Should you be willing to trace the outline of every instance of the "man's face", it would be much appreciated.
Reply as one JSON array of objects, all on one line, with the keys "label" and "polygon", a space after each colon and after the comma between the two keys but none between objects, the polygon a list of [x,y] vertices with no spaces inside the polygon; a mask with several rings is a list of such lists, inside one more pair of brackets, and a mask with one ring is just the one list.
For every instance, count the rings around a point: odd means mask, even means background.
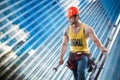
[{"label": "man's face", "polygon": [[76,24],[76,23],[78,20],[78,16],[72,16],[68,18],[71,25]]}]

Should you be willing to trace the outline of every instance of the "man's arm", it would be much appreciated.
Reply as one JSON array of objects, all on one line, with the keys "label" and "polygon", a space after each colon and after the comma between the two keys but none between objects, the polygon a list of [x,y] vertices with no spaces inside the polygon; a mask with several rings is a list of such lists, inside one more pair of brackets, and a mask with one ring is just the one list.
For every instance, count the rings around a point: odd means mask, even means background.
[{"label": "man's arm", "polygon": [[92,28],[89,27],[88,32],[89,30],[89,36],[92,40],[103,53],[106,52],[107,52],[107,51],[101,43],[94,32]]},{"label": "man's arm", "polygon": [[59,59],[59,63],[60,65],[63,64],[64,60],[63,62],[63,57],[65,53],[67,48],[67,44],[69,40],[68,36],[66,35],[64,35],[62,43],[60,55]]}]

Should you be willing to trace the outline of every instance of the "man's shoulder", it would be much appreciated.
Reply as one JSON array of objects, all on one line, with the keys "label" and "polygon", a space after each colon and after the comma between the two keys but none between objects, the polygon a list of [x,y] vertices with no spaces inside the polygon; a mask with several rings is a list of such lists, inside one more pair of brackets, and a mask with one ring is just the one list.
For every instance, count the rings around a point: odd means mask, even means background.
[{"label": "man's shoulder", "polygon": [[86,34],[88,34],[94,31],[92,27],[84,23],[83,22],[84,26],[84,27]]},{"label": "man's shoulder", "polygon": [[69,27],[71,26],[66,27],[63,31],[63,35],[67,35],[68,33]]},{"label": "man's shoulder", "polygon": [[82,23],[84,26],[85,30],[91,30],[93,28],[88,25],[84,23]]},{"label": "man's shoulder", "polygon": [[69,26],[67,26],[67,28],[66,26],[64,30],[68,32],[69,28],[71,27]]}]

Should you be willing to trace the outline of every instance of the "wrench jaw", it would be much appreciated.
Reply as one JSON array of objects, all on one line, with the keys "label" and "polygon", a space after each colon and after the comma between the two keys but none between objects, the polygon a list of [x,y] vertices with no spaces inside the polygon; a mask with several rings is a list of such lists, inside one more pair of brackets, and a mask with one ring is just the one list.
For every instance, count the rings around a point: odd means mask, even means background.
[{"label": "wrench jaw", "polygon": [[56,72],[58,69],[58,67],[61,65],[58,65],[52,69]]},{"label": "wrench jaw", "polygon": [[53,68],[54,71],[56,72],[57,71],[57,67]]}]

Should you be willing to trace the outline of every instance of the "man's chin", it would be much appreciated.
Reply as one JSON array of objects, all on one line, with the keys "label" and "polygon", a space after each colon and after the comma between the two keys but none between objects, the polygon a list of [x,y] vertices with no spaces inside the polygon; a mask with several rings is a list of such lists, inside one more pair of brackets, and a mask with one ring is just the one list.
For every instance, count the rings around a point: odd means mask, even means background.
[{"label": "man's chin", "polygon": [[71,24],[71,26],[75,27],[75,24]]}]

